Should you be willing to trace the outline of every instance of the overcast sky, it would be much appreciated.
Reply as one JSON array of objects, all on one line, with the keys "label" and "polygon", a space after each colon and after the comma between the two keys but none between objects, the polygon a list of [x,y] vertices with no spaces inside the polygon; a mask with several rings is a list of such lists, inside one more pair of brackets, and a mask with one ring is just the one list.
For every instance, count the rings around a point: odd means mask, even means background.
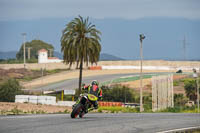
[{"label": "overcast sky", "polygon": [[191,19],[200,19],[200,10],[199,6],[200,4],[200,0],[0,0],[0,20],[19,20],[47,18],[58,18],[71,17],[76,16],[80,14],[84,16],[89,16],[95,18],[102,18],[100,19],[109,18],[135,19],[141,18],[152,17],[175,17]]},{"label": "overcast sky", "polygon": [[108,53],[128,59],[138,59],[139,55],[139,43],[138,38],[139,34],[143,33],[147,36],[144,42],[144,58],[162,58],[181,59],[183,49],[182,42],[184,35],[186,36],[187,46],[187,54],[188,58],[194,59],[200,58],[200,0],[97,0],[22,0],[0,0],[0,51],[17,51],[22,43],[22,37],[20,33],[27,32],[27,42],[37,38],[51,44],[55,47],[55,50],[60,52],[60,43],[61,33],[67,23],[79,15],[86,17],[89,16],[91,20],[102,33],[101,39],[102,51],[104,53]]}]

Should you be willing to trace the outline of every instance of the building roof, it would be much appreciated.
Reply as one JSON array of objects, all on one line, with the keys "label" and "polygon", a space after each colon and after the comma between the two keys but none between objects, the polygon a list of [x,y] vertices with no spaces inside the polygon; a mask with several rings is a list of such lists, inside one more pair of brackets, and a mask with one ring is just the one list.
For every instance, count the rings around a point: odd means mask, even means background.
[{"label": "building roof", "polygon": [[41,49],[37,51],[39,52],[37,53],[44,52],[49,52],[45,49]]}]

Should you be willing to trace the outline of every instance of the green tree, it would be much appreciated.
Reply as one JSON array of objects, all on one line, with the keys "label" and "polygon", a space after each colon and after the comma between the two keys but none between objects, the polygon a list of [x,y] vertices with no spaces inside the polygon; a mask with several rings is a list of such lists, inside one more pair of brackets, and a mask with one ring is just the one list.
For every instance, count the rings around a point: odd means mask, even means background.
[{"label": "green tree", "polygon": [[20,94],[21,92],[21,86],[20,86],[18,81],[15,79],[10,79],[8,80],[4,83],[0,85],[0,102],[14,102],[15,100],[15,95]]},{"label": "green tree", "polygon": [[80,66],[79,85],[79,93],[81,90],[82,76],[83,62],[84,62],[88,65],[89,62],[93,64],[93,63],[97,63],[98,59],[99,61],[100,50],[101,52],[100,38],[101,32],[96,29],[94,24],[93,26],[92,23],[89,22],[89,18],[85,19],[84,19],[80,16],[68,23],[62,33],[61,42],[61,50],[63,53],[63,58],[65,63],[71,65],[76,62]]},{"label": "green tree", "polygon": [[196,90],[197,88],[196,80],[192,79],[185,79],[184,82],[184,86],[186,94],[187,97],[191,100],[196,102],[197,96]]},{"label": "green tree", "polygon": [[129,88],[125,86],[117,85],[111,87],[103,86],[102,85],[103,96],[103,100],[107,101],[120,102],[136,102],[136,98],[134,92],[134,91]]},{"label": "green tree", "polygon": [[[54,47],[50,44],[47,43],[40,40],[33,40],[30,42],[26,42],[26,58],[28,58],[28,52],[27,48],[29,47],[31,48],[30,53],[31,60],[32,59],[38,59],[38,51],[41,49],[45,49],[50,52],[50,50],[54,50]],[[16,55],[16,58],[19,59],[23,59],[24,57],[24,51],[23,44],[22,44],[19,51]],[[52,55],[53,57],[53,52]]]}]

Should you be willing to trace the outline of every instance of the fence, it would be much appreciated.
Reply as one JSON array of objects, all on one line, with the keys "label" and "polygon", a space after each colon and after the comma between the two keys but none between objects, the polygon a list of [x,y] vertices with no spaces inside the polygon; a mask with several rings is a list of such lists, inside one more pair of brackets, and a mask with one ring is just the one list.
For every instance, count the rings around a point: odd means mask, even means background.
[{"label": "fence", "polygon": [[174,107],[174,102],[173,85],[173,75],[166,75],[162,76],[153,76],[152,79],[152,111],[156,111],[160,110],[165,109],[168,107]]}]

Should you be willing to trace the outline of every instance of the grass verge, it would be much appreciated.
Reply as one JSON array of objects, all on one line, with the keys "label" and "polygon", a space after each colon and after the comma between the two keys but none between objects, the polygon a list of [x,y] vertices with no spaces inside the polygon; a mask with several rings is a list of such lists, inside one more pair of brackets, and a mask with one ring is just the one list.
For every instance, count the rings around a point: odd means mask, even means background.
[{"label": "grass verge", "polygon": [[197,107],[194,106],[190,107],[180,107],[182,106],[178,107],[180,106],[176,106],[173,108],[169,107],[171,108],[167,108],[163,110],[157,111],[160,112],[165,112],[178,113],[198,113],[198,111]]},{"label": "grass verge", "polygon": [[116,107],[112,106],[114,107],[99,107],[98,110],[99,113],[138,113],[139,112],[139,108],[124,107]]}]

